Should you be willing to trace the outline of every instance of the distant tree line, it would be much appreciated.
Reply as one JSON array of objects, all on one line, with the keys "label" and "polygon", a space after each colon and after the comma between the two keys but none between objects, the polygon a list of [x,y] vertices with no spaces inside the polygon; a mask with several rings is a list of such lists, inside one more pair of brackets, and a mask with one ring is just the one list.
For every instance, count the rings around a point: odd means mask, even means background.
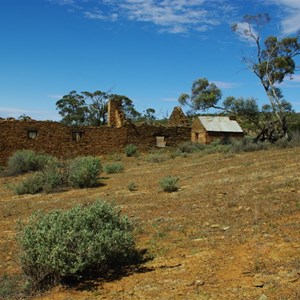
[{"label": "distant tree line", "polygon": [[123,95],[111,94],[111,93],[98,90],[94,92],[90,92],[86,91],[78,93],[74,90],[66,95],[56,102],[57,109],[62,118],[61,122],[67,125],[83,125],[98,126],[107,124],[108,101],[113,100],[119,101],[124,112],[128,120],[143,121],[150,123],[156,119],[155,114],[155,110],[152,108],[148,108],[142,113],[138,112],[135,108],[131,99]]}]

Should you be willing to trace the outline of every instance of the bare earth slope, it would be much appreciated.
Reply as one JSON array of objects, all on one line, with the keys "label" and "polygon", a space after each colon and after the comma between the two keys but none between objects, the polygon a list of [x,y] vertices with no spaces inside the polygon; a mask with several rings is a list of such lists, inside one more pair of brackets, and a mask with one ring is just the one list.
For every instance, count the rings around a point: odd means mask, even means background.
[{"label": "bare earth slope", "polygon": [[[145,154],[137,158],[122,158],[125,168],[123,173],[107,175],[102,174],[104,186],[95,189],[73,190],[57,194],[14,196],[12,192],[5,188],[5,184],[15,182],[21,178],[0,178],[0,275],[20,272],[17,256],[14,227],[18,218],[24,218],[37,209],[50,210],[56,208],[66,208],[100,198],[118,204],[124,213],[130,216],[136,224],[135,234],[138,247],[147,249],[155,257],[139,268],[122,277],[110,281],[96,280],[88,287],[74,288],[59,286],[42,295],[35,296],[34,299],[233,299],[300,299],[300,149],[272,150],[240,154],[214,154],[203,156],[196,154],[167,160],[158,164],[147,162]],[[181,189],[174,193],[164,193],[158,183],[161,178],[168,175],[179,176]],[[138,186],[137,191],[129,191],[128,186],[132,181]]]}]

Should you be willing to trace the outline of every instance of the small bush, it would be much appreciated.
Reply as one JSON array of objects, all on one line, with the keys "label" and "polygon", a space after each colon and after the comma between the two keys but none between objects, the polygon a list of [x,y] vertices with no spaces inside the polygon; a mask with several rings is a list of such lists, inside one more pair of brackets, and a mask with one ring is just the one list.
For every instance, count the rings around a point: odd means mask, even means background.
[{"label": "small bush", "polygon": [[134,155],[134,153],[135,155],[137,151],[137,147],[133,144],[128,144],[125,148],[125,152],[126,156],[130,157]]},{"label": "small bush", "polygon": [[59,210],[55,210],[47,214],[40,211],[33,214],[26,223],[19,222],[17,230],[17,239],[21,249],[21,253],[20,257],[22,269],[35,288],[47,288],[69,277],[74,277],[78,278],[97,272],[97,275],[105,275],[109,269],[116,269],[132,262],[138,258],[132,234],[132,226],[127,217],[121,216],[120,211],[116,209],[106,202],[96,201],[95,203],[87,206],[77,206],[66,211]]},{"label": "small bush", "polygon": [[97,185],[101,169],[100,159],[95,157],[89,156],[83,157],[78,157],[70,161],[68,167],[68,181],[71,186],[77,188],[82,188],[93,187]]},{"label": "small bush", "polygon": [[50,193],[61,190],[62,189],[68,186],[68,175],[65,167],[61,167],[60,165],[56,164],[52,163],[54,164],[49,164],[46,166],[44,171],[42,175],[44,180],[43,188],[43,192]]},{"label": "small bush", "polygon": [[115,163],[107,164],[106,163],[103,167],[103,169],[107,174],[116,173],[122,172],[124,169],[124,165],[122,163],[116,162]]},{"label": "small bush", "polygon": [[46,154],[38,154],[31,150],[20,150],[18,151],[17,151],[9,158],[8,163],[7,174],[11,176],[18,175],[31,171],[38,171],[43,169],[48,162],[54,160],[54,157],[51,156]]},{"label": "small bush", "polygon": [[39,172],[38,172],[26,178],[26,179],[19,183],[11,186],[11,188],[17,195],[28,194],[34,194],[39,193],[43,191],[44,181],[43,173]]},{"label": "small bush", "polygon": [[174,176],[167,176],[163,178],[159,181],[160,185],[163,189],[164,191],[169,192],[173,192],[178,190],[178,184],[179,178]]}]

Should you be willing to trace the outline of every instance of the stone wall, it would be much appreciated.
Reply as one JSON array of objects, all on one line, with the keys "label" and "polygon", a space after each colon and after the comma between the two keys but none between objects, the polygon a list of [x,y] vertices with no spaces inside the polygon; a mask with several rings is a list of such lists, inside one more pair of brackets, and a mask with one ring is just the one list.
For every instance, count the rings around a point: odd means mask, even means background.
[{"label": "stone wall", "polygon": [[71,158],[80,155],[99,155],[115,151],[119,151],[125,147],[127,138],[127,128],[113,128],[104,126],[98,127],[76,127],[66,126],[58,122],[36,121],[0,121],[0,165],[4,165],[7,161],[8,157],[12,155],[16,150],[28,149],[32,149],[38,152],[44,152],[62,158]]},{"label": "stone wall", "polygon": [[169,119],[168,124],[171,126],[178,126],[189,127],[190,125],[190,123],[188,119],[183,112],[181,108],[181,107],[178,106],[174,108]]},{"label": "stone wall", "polygon": [[122,152],[127,144],[135,144],[139,150],[145,150],[156,147],[156,136],[165,136],[166,146],[174,146],[182,142],[190,140],[190,133],[191,129],[187,127],[163,126],[155,126],[144,124],[137,126],[133,124],[128,124],[120,128],[104,126],[97,127],[85,126],[78,127],[72,126],[67,126],[57,122],[43,121],[34,121],[0,120],[0,165],[5,165],[9,157],[17,150],[30,149],[39,152],[44,152],[55,156],[59,158],[72,158],[81,155],[98,155],[116,152]]},{"label": "stone wall", "polygon": [[166,146],[175,146],[181,143],[186,141],[190,141],[191,133],[191,128],[189,127],[164,126],[159,126],[149,125],[144,123],[138,126],[133,124],[127,125],[128,131],[128,135],[127,144],[135,144],[139,149],[144,150],[156,147],[157,142],[156,137],[159,136],[165,138]]}]

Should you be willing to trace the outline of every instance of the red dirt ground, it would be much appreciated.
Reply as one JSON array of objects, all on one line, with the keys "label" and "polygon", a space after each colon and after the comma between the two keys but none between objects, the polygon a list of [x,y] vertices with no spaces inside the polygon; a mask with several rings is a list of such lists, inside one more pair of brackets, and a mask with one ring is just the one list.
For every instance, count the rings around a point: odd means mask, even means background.
[{"label": "red dirt ground", "polygon": [[[0,204],[0,274],[17,274],[21,272],[17,257],[18,253],[15,241],[15,226],[17,219],[28,217],[34,210],[41,209],[48,211],[55,208],[65,209],[75,205],[101,199],[116,203],[135,223],[135,235],[138,248],[146,248],[153,258],[124,276],[108,281],[96,279],[88,284],[76,287],[57,286],[48,292],[32,297],[32,299],[66,300],[75,299],[234,299],[300,299],[300,149],[271,150],[239,154],[218,154],[202,155],[198,153],[168,159],[159,163],[147,162],[148,154],[130,158],[121,157],[125,169],[123,173],[106,175],[102,174],[102,181],[105,185],[98,188],[66,191],[62,193],[16,196],[5,186],[22,178],[0,178]],[[172,193],[163,192],[158,183],[161,178],[168,175],[179,176],[180,191]],[[137,186],[137,191],[129,191],[128,186],[133,181]]]}]

